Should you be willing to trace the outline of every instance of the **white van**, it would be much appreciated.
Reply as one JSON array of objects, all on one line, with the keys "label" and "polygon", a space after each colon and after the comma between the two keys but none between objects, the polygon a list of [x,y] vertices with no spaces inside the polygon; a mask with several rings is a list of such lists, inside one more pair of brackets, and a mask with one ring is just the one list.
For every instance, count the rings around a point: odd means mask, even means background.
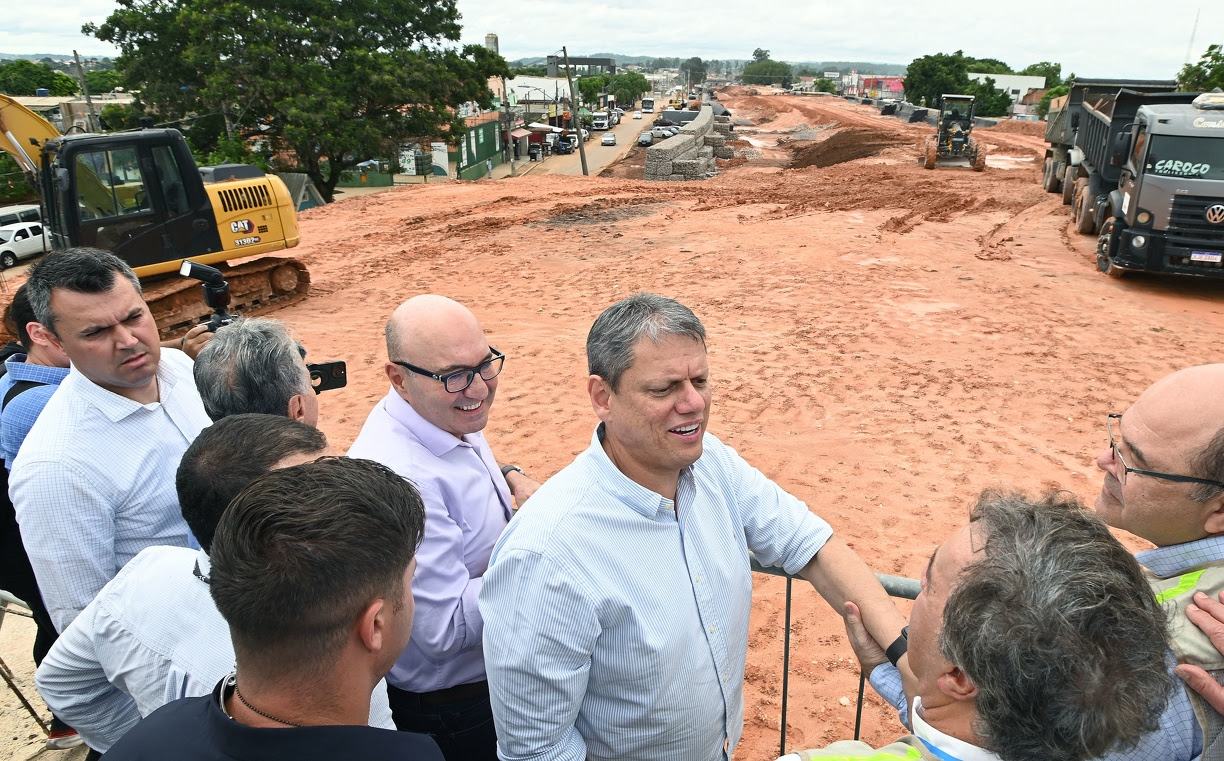
[{"label": "white van", "polygon": [[0,207],[0,227],[23,222],[41,222],[41,213],[39,205],[25,205],[16,205]]}]

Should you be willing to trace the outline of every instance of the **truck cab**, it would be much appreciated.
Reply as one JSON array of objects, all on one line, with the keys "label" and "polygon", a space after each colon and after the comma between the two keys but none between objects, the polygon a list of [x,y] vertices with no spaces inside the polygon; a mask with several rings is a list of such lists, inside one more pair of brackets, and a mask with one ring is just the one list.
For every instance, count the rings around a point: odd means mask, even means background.
[{"label": "truck cab", "polygon": [[[1098,267],[1107,274],[1119,275],[1132,270],[1141,270],[1224,277],[1224,92],[1185,96],[1190,102],[1143,102],[1113,140],[1108,160],[1117,173],[1116,186],[1100,188],[1095,217],[1099,224]],[[1175,100],[1171,95],[1153,100]]]},{"label": "truck cab", "polygon": [[592,130],[608,130],[610,127],[610,119],[608,111],[601,111],[592,113]]}]

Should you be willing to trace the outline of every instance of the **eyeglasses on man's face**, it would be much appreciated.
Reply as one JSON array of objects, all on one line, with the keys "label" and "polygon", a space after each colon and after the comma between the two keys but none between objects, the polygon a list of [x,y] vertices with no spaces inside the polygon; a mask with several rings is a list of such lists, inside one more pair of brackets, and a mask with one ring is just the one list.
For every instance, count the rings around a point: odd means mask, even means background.
[{"label": "eyeglasses on man's face", "polygon": [[1211,485],[1224,488],[1224,483],[1209,479],[1164,473],[1155,471],[1133,468],[1128,465],[1123,457],[1113,430],[1115,422],[1119,429],[1119,437],[1121,433],[1120,426],[1121,414],[1114,413],[1107,415],[1107,428],[1109,435],[1112,458],[1121,466],[1116,476],[1120,484],[1125,486],[1127,475],[1132,473],[1173,482],[1184,483],[1197,483]]},{"label": "eyeglasses on man's face", "polygon": [[505,355],[489,346],[490,357],[478,366],[465,368],[442,374],[436,373],[416,366],[406,362],[392,360],[393,363],[410,371],[433,379],[443,383],[445,390],[450,393],[458,393],[468,388],[474,380],[477,374],[486,381],[493,379],[502,371]]}]

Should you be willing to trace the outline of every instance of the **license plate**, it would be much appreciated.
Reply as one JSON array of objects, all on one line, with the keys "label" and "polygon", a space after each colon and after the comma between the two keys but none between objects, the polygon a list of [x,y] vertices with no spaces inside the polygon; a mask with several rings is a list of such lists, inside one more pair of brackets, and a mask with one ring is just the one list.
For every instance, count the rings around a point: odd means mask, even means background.
[{"label": "license plate", "polygon": [[1224,254],[1207,252],[1194,251],[1191,255],[1191,261],[1221,263],[1224,258]]}]

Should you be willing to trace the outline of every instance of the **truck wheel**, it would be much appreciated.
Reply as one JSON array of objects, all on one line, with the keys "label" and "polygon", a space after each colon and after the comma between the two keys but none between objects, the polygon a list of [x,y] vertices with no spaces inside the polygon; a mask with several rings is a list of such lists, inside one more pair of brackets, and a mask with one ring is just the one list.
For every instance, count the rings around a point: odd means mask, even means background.
[{"label": "truck wheel", "polygon": [[16,266],[18,262],[17,256],[11,252],[4,252],[0,257],[0,267],[7,269]]},{"label": "truck wheel", "polygon": [[935,168],[937,157],[937,146],[934,138],[927,138],[924,148],[924,168],[929,170]]},{"label": "truck wheel", "polygon": [[982,143],[977,142],[975,146],[972,161],[972,167],[975,172],[980,172],[984,171],[986,164],[986,157],[987,149]]},{"label": "truck wheel", "polygon": [[1076,212],[1075,221],[1075,228],[1078,233],[1086,235],[1093,235],[1096,231],[1095,211],[1092,207],[1095,200],[1086,187],[1081,191],[1077,192],[1074,208]]},{"label": "truck wheel", "polygon": [[1053,186],[1054,163],[1052,157],[1048,157],[1044,160],[1042,183],[1043,189],[1049,192],[1056,192]]},{"label": "truck wheel", "polygon": [[1109,233],[1102,233],[1098,239],[1097,250],[1097,266],[1098,270],[1113,278],[1123,278],[1128,272],[1115,264],[1110,255],[1109,246],[1111,237]]},{"label": "truck wheel", "polygon": [[1062,199],[1064,205],[1070,205],[1073,203],[1076,184],[1077,167],[1068,166],[1064,173],[1062,185]]}]

